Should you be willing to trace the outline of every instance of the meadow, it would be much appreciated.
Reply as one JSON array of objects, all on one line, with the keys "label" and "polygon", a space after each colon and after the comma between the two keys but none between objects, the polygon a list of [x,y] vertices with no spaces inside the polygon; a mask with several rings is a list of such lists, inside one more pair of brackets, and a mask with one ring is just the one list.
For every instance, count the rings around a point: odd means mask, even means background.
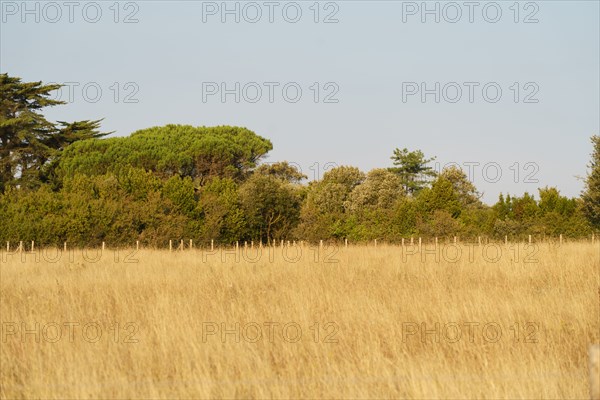
[{"label": "meadow", "polygon": [[172,251],[152,249],[42,251],[36,248],[36,254],[3,252],[0,267],[0,398],[9,398],[371,398],[559,398],[580,399],[589,397],[588,344],[600,342],[600,244],[587,242],[490,245],[445,244],[416,246],[368,245],[230,249]]}]

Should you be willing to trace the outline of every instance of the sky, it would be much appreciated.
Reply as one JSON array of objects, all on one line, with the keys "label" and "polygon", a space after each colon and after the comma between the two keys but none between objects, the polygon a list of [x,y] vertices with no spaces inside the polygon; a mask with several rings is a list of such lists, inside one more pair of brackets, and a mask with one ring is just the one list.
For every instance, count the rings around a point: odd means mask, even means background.
[{"label": "sky", "polygon": [[123,137],[139,129],[173,123],[200,126],[232,125],[246,127],[271,140],[274,147],[265,162],[290,161],[311,179],[319,179],[328,169],[340,165],[354,165],[365,171],[392,166],[390,158],[395,148],[419,149],[436,160],[430,165],[439,170],[448,165],[459,165],[482,193],[484,202],[494,203],[500,193],[536,193],[539,187],[554,186],[569,197],[580,195],[591,152],[590,136],[600,133],[600,10],[599,1],[499,1],[495,2],[313,1],[206,2],[202,1],[68,1],[46,2],[0,1],[0,71],[27,81],[55,82],[67,85],[53,95],[68,103],[45,111],[47,118],[66,121],[104,118],[102,129]]}]

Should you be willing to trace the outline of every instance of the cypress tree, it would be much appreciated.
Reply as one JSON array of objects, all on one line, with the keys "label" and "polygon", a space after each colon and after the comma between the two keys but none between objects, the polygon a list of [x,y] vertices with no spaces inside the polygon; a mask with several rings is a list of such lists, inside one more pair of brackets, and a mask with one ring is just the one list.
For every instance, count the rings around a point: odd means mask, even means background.
[{"label": "cypress tree", "polygon": [[40,82],[22,82],[20,78],[10,76],[5,73],[0,75],[0,194],[9,186],[34,187],[42,178],[43,168],[51,161],[67,146],[74,141],[104,136],[105,134],[98,132],[99,121],[62,122],[54,123],[47,120],[39,111],[44,108],[64,104],[64,102],[52,99],[52,92],[61,88],[60,84],[44,85]]}]

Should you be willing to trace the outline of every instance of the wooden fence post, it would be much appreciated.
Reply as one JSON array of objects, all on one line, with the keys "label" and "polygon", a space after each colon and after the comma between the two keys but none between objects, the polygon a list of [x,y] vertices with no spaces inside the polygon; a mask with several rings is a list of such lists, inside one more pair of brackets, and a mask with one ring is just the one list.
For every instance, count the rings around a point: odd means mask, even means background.
[{"label": "wooden fence post", "polygon": [[34,250],[34,241],[32,241],[31,244],[31,251],[33,254]]},{"label": "wooden fence post", "polygon": [[478,236],[478,245],[481,246],[481,238],[482,237]]},{"label": "wooden fence post", "polygon": [[214,241],[215,240],[211,239],[211,253],[214,249]]},{"label": "wooden fence post", "polygon": [[104,252],[105,248],[105,243],[103,240],[102,245],[102,249]]},{"label": "wooden fence post", "polygon": [[528,235],[528,241],[530,245],[532,242],[532,236],[530,235]]},{"label": "wooden fence post", "polygon": [[169,251],[172,251],[172,240],[169,240]]},{"label": "wooden fence post", "polygon": [[402,247],[404,247],[404,237],[403,239],[402,237],[401,242]]},{"label": "wooden fence post", "polygon": [[68,251],[67,250],[67,242],[64,242],[64,252]]},{"label": "wooden fence post", "polygon": [[506,234],[505,236],[505,245],[509,244],[508,243],[508,239]]},{"label": "wooden fence post", "polygon": [[563,236],[564,235],[560,234],[559,239],[559,244],[562,245],[563,241]]},{"label": "wooden fence post", "polygon": [[346,249],[348,246],[348,240],[349,239],[345,238],[345,245]]},{"label": "wooden fence post", "polygon": [[600,400],[600,344],[596,344],[594,345],[590,345],[589,350],[589,363],[590,385],[590,398],[593,400]]},{"label": "wooden fence post", "polygon": [[23,251],[23,243],[24,242],[20,241],[19,248],[19,252],[22,253]]},{"label": "wooden fence post", "polygon": [[136,241],[136,250],[139,250],[139,241],[140,240]]},{"label": "wooden fence post", "polygon": [[414,240],[413,239],[415,238],[411,237],[410,242],[411,246],[414,244]]},{"label": "wooden fence post", "polygon": [[458,243],[457,242],[457,236],[454,236],[454,244]]},{"label": "wooden fence post", "polygon": [[377,239],[375,239],[374,242],[374,246],[377,247]]},{"label": "wooden fence post", "polygon": [[320,248],[323,248],[323,240],[320,240],[320,245],[319,243]]},{"label": "wooden fence post", "polygon": [[7,241],[7,252],[10,252],[10,241]]},{"label": "wooden fence post", "polygon": [[193,249],[193,239],[190,239],[189,246],[190,250]]}]

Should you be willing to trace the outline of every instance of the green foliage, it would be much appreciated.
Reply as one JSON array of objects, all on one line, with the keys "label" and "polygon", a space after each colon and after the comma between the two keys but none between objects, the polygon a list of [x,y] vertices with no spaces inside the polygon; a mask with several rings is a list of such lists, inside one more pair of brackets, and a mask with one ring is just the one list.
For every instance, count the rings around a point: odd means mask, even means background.
[{"label": "green foliage", "polygon": [[44,169],[59,156],[65,148],[76,141],[104,136],[105,134],[98,131],[100,121],[84,121],[69,123],[61,121],[57,123],[50,122],[40,113],[41,109],[66,103],[51,98],[51,92],[60,89],[61,85],[44,85],[40,82],[22,82],[20,78],[9,76],[5,73],[0,75],[0,193],[10,186],[26,188],[36,187],[46,178]]},{"label": "green foliage", "polygon": [[391,158],[395,167],[389,169],[399,176],[403,183],[405,191],[410,194],[415,194],[426,187],[430,180],[437,175],[433,169],[427,165],[436,158],[426,159],[422,150],[410,151],[405,148],[401,150],[396,148]]},{"label": "green foliage", "polygon": [[420,211],[417,220],[417,231],[423,236],[432,236],[447,237],[464,234],[470,231],[467,221],[473,223],[479,219],[475,218],[477,209],[481,207],[478,194],[475,188],[462,171],[456,168],[450,168],[443,171],[432,183],[430,188],[423,189],[419,194],[416,200],[417,206]]},{"label": "green foliage", "polygon": [[440,174],[440,178],[447,180],[452,184],[453,191],[462,208],[475,207],[481,206],[480,198],[481,196],[472,182],[469,181],[465,173],[460,168],[452,166],[454,167],[445,168]]},{"label": "green foliage", "polygon": [[160,179],[154,174],[152,172],[137,168],[128,168],[118,172],[117,174],[120,185],[127,195],[132,197],[135,201],[148,199],[149,195],[159,191],[162,184]]},{"label": "green foliage", "polygon": [[493,212],[492,208],[482,205],[478,207],[471,207],[467,208],[461,212],[459,219],[461,223],[461,230],[459,234],[463,237],[471,238],[474,239],[480,236],[492,236],[496,219],[495,213]]},{"label": "green foliage", "polygon": [[299,183],[307,177],[298,171],[295,167],[291,166],[288,162],[279,162],[275,163],[263,164],[255,169],[254,173],[257,174],[275,177],[284,181],[294,183]]},{"label": "green foliage", "polygon": [[448,237],[460,234],[462,227],[460,221],[452,216],[448,211],[436,209],[427,219],[420,220],[417,227],[419,234],[426,237]]},{"label": "green foliage", "polygon": [[444,210],[445,211],[455,218],[461,214],[462,208],[461,202],[459,200],[459,195],[454,188],[453,183],[444,176],[440,176],[432,183],[432,187],[422,191],[417,199],[424,213],[428,214],[432,214],[436,211]]},{"label": "green foliage", "polygon": [[540,201],[538,202],[539,212],[539,217],[537,223],[540,227],[536,230],[541,232],[546,235],[556,236],[562,234],[569,236],[577,236],[576,232],[586,233],[590,232],[590,227],[584,216],[581,202],[576,199],[569,199],[560,195],[559,191],[555,188],[546,188],[539,189]]},{"label": "green foliage", "polygon": [[75,143],[67,148],[61,158],[56,170],[57,178],[62,179],[73,174],[99,175],[133,167],[151,171],[161,178],[167,178],[177,175],[191,178],[200,185],[214,177],[226,177],[242,180],[262,157],[273,148],[271,142],[244,128],[224,126],[208,128],[183,125],[168,125],[163,127],[156,127],[137,131],[130,136],[98,140],[88,140]]},{"label": "green foliage", "polygon": [[346,217],[345,207],[353,190],[364,181],[365,175],[357,167],[340,166],[326,172],[321,181],[311,182],[307,188],[306,199],[301,207],[300,222],[296,230],[296,236],[305,239],[315,241],[332,238],[343,238],[348,236],[348,225],[345,221]]},{"label": "green foliage", "polygon": [[193,183],[190,177],[182,178],[178,176],[173,176],[164,182],[162,189],[162,195],[169,200],[175,206],[177,211],[183,214],[193,218],[197,216],[196,212],[197,203],[194,191]]},{"label": "green foliage", "polygon": [[379,238],[387,238],[392,236],[395,229],[390,222],[394,215],[398,203],[406,197],[400,178],[395,174],[385,169],[374,169],[367,174],[365,179],[350,192],[344,204],[347,221],[345,225],[345,236],[353,240],[369,240]]},{"label": "green foliage", "polygon": [[393,168],[372,170],[366,174],[351,166],[337,167],[325,173],[322,180],[301,184],[307,178],[286,161],[259,165],[259,161],[273,148],[270,141],[245,128],[224,126],[210,128],[175,125],[140,130],[127,137],[99,139],[99,121],[49,122],[40,114],[41,109],[63,103],[51,99],[49,93],[60,86],[24,82],[0,73],[0,241],[34,240],[41,245],[59,245],[65,241],[78,246],[98,246],[102,241],[112,245],[133,245],[137,239],[144,245],[165,246],[171,240],[192,239],[201,244],[216,243],[229,244],[241,240],[270,242],[294,238],[312,241],[349,239],[354,242],[378,239],[394,242],[413,235],[445,237],[456,235],[471,237],[481,236],[522,238],[529,234],[574,237],[585,236],[600,227],[600,137],[592,136],[594,147],[585,189],[581,199],[567,199],[555,188],[539,188],[539,201],[527,193],[520,197],[500,195],[497,203],[491,207],[482,204],[477,190],[460,168],[447,168],[438,175],[428,165],[434,158],[427,159],[420,150],[394,149]]},{"label": "green foliage", "polygon": [[177,211],[179,206],[166,197],[161,195],[162,185],[158,190],[150,189],[142,199],[135,193],[129,193],[114,174],[92,176],[76,175],[67,179],[61,191],[55,192],[46,184],[32,192],[12,189],[0,196],[0,217],[4,221],[10,221],[0,233],[2,240],[18,241],[23,239],[34,240],[41,245],[59,245],[66,241],[77,246],[98,245],[103,241],[115,245],[130,245],[139,240],[148,245],[165,245],[169,239],[183,238],[187,219],[185,215]]},{"label": "green foliage", "polygon": [[250,236],[270,243],[274,240],[278,240],[288,237],[289,233],[298,223],[302,198],[302,189],[296,185],[269,174],[255,173],[241,185],[239,190],[240,202],[244,211],[248,224]]},{"label": "green foliage", "polygon": [[200,194],[199,206],[202,214],[202,228],[200,238],[202,242],[207,243],[214,239],[222,243],[232,243],[236,241],[248,237],[253,240],[252,235],[248,235],[246,219],[240,203],[237,183],[229,178],[215,178],[202,188]]},{"label": "green foliage", "polygon": [[356,186],[350,194],[348,200],[345,205],[348,210],[352,212],[360,212],[366,210],[390,210],[405,194],[401,179],[393,173],[385,169],[374,169],[368,173],[364,182]]},{"label": "green foliage", "polygon": [[397,202],[392,216],[388,224],[394,229],[390,239],[396,241],[400,241],[402,237],[408,237],[417,233],[417,224],[419,215],[419,211],[417,201],[409,197],[404,197],[398,202]]},{"label": "green foliage", "polygon": [[585,219],[581,200],[575,199],[570,199],[560,195],[559,191],[555,188],[539,188],[540,200],[536,202],[532,195],[526,193],[521,197],[515,197],[507,196],[506,199],[500,194],[499,201],[491,208],[496,217],[493,229],[493,235],[499,238],[506,236],[513,238],[524,238],[530,234],[557,236],[562,234],[568,237],[581,237],[591,232],[591,228]]},{"label": "green foliage", "polygon": [[372,170],[366,177],[355,168],[341,167],[317,182],[302,186],[276,174],[256,172],[240,184],[232,178],[214,178],[198,189],[190,177],[173,176],[165,180],[150,172],[135,168],[94,176],[79,174],[65,178],[59,191],[54,191],[49,184],[33,190],[9,188],[0,197],[0,217],[3,222],[0,241],[34,240],[41,245],[59,245],[65,241],[78,246],[97,245],[104,241],[112,245],[132,245],[137,240],[146,245],[166,246],[169,241],[192,238],[197,243],[208,244],[212,238],[218,243],[229,244],[239,240],[269,241],[294,238],[314,241],[346,238],[355,242],[377,239],[397,242],[411,236],[465,237],[492,236],[502,240],[506,234],[512,239],[525,239],[529,234],[578,238],[591,233],[591,226],[585,217],[583,201],[564,197],[554,188],[540,188],[539,200],[528,194],[521,196],[500,196],[499,201],[492,207],[462,201],[461,192],[442,174],[416,197],[406,196],[396,175],[384,170]]},{"label": "green foliage", "polygon": [[585,188],[582,194],[583,206],[583,211],[589,222],[596,231],[600,230],[600,136],[594,135],[591,139],[593,146],[592,158],[589,165],[590,171],[586,179]]}]

